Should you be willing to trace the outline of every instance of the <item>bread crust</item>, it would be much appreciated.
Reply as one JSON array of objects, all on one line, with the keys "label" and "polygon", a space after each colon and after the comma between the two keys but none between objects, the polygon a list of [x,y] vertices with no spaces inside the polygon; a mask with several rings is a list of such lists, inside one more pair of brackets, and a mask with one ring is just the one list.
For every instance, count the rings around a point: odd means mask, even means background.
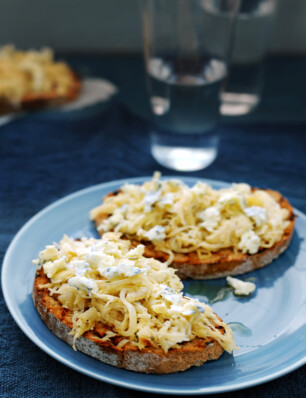
[{"label": "bread crust", "polygon": [[81,89],[81,81],[77,74],[70,70],[70,72],[72,79],[72,84],[68,92],[64,95],[59,95],[55,90],[45,93],[28,93],[23,97],[21,102],[16,106],[9,102],[4,97],[0,97],[0,115],[3,115],[13,113],[20,111],[32,111],[50,107],[59,106],[73,101],[77,99],[80,93]]},{"label": "bread crust", "polygon": [[[75,345],[78,350],[107,364],[133,371],[145,373],[165,374],[183,371],[193,366],[199,366],[209,360],[215,360],[219,358],[224,351],[220,344],[212,338],[196,338],[189,342],[182,343],[179,348],[170,349],[166,354],[162,349],[149,346],[141,350],[131,344],[127,344],[121,348],[117,347],[114,343],[118,343],[118,337],[111,339],[113,341],[103,341],[101,340],[106,330],[111,330],[110,328],[100,323],[93,330],[85,332],[83,336],[76,339]],[[62,307],[60,303],[55,296],[50,296],[48,288],[42,288],[39,286],[50,282],[42,269],[36,272],[33,289],[33,302],[41,318],[48,328],[59,338],[71,346],[73,345],[73,337],[70,333],[72,329],[72,311]]]},{"label": "bread crust", "polygon": [[[182,279],[190,278],[203,280],[221,278],[221,277],[239,275],[261,268],[269,264],[286,250],[290,243],[294,229],[295,219],[294,212],[292,207],[286,198],[276,191],[267,189],[265,191],[273,197],[279,204],[283,208],[288,210],[289,214],[288,218],[289,224],[285,230],[280,241],[276,242],[271,248],[260,248],[256,254],[234,253],[233,249],[223,249],[208,255],[200,259],[196,252],[186,253],[188,254],[174,253],[173,262],[169,265],[177,270],[177,275]],[[134,246],[140,243],[145,245],[144,257],[152,257],[160,261],[167,261],[168,255],[160,251],[156,250],[153,244],[146,241],[131,241]],[[100,214],[95,220],[97,228],[102,220],[109,216],[105,214]],[[118,193],[112,193],[108,195],[114,195]],[[102,236],[104,232],[99,231]]]}]

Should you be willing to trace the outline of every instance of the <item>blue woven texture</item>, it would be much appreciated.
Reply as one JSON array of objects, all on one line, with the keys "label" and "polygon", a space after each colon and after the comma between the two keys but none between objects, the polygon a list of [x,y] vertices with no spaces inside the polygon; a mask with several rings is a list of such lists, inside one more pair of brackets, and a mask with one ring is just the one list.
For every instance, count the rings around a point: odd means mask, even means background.
[{"label": "blue woven texture", "polygon": [[[49,119],[41,117],[29,116],[2,127],[0,131],[0,215],[1,219],[0,240],[1,260],[14,235],[28,219],[48,204],[68,194],[91,185],[116,179],[148,175],[158,168],[165,174],[170,174],[152,159],[149,150],[148,123],[132,115],[123,106],[115,105],[106,112],[79,119],[71,117]],[[306,125],[276,125],[258,124],[250,126],[242,125],[221,126],[220,131],[222,137],[218,159],[208,169],[189,175],[228,181],[246,181],[254,186],[269,187],[281,191],[299,209],[306,213]],[[0,397],[7,397],[119,397],[148,397],[154,395],[127,390],[100,382],[78,373],[57,362],[39,349],[21,332],[8,312],[1,292],[0,301]],[[279,379],[254,388],[220,395],[226,397],[305,397],[305,367]]]}]

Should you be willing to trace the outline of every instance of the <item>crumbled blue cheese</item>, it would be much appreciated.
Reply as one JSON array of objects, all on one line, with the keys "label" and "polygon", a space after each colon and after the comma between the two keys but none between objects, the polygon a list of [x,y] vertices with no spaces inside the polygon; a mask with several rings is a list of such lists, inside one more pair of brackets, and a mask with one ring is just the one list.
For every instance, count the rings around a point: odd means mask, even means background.
[{"label": "crumbled blue cheese", "polygon": [[147,272],[147,268],[141,268],[134,266],[134,262],[128,261],[127,259],[125,263],[120,263],[116,266],[113,267],[99,268],[99,273],[107,279],[112,279],[119,276],[132,277]]},{"label": "crumbled blue cheese", "polygon": [[158,202],[161,196],[162,191],[162,187],[160,185],[160,188],[154,191],[148,191],[143,200],[144,208],[144,212],[147,213],[151,211],[152,210],[152,206],[157,202]]},{"label": "crumbled blue cheese", "polygon": [[174,304],[170,306],[170,310],[169,313],[172,314],[178,313],[187,316],[189,316],[196,313],[197,312],[203,313],[206,311],[205,310],[204,306],[199,303],[198,300],[190,300],[190,301],[183,303],[182,302],[178,305]]},{"label": "crumbled blue cheese", "polygon": [[63,270],[67,268],[67,260],[68,260],[66,256],[64,256],[52,262],[50,261],[44,263],[43,268],[48,278],[52,278],[58,271]]},{"label": "crumbled blue cheese", "polygon": [[121,251],[115,243],[110,241],[103,240],[103,237],[101,242],[102,244],[102,249],[104,253],[115,257],[120,257],[121,255]]},{"label": "crumbled blue cheese", "polygon": [[144,254],[145,246],[141,244],[140,244],[135,247],[135,248],[130,250],[127,254],[128,259],[133,260],[135,260],[139,258]]},{"label": "crumbled blue cheese", "polygon": [[40,253],[43,253],[43,257],[45,261],[52,261],[57,258],[58,258],[58,249],[53,245],[47,245],[45,250]]},{"label": "crumbled blue cheese", "polygon": [[169,314],[172,315],[180,314],[185,316],[189,316],[198,312],[202,313],[206,311],[204,307],[197,299],[190,299],[183,301],[182,293],[177,293],[171,288],[166,285],[162,284],[159,293],[162,297],[171,303],[170,310],[168,310]]},{"label": "crumbled blue cheese", "polygon": [[47,245],[45,249],[39,253],[38,259],[34,260],[33,261],[34,266],[35,265],[37,269],[41,269],[42,265],[47,262],[49,261],[53,261],[58,258],[58,249],[53,245]]},{"label": "crumbled blue cheese", "polygon": [[94,280],[87,278],[84,276],[76,276],[69,279],[68,282],[69,285],[75,287],[77,290],[86,291],[88,295],[91,295],[91,293],[95,293],[99,290],[98,289],[96,282]]},{"label": "crumbled blue cheese", "polygon": [[244,210],[245,214],[255,222],[256,226],[258,226],[258,227],[265,223],[267,220],[267,212],[265,208],[258,206],[252,206],[250,207],[246,207]]},{"label": "crumbled blue cheese", "polygon": [[143,236],[147,238],[150,241],[162,241],[166,238],[165,229],[163,226],[157,225],[156,225],[148,231],[143,234]]},{"label": "crumbled blue cheese", "polygon": [[176,305],[174,304],[170,306],[170,311],[168,311],[170,315],[179,314],[181,314],[187,316],[194,314],[195,314],[196,311],[194,310],[192,306],[188,306],[191,308],[184,308],[187,306],[180,305]]},{"label": "crumbled blue cheese", "polygon": [[199,313],[203,313],[205,312],[205,308],[204,308],[203,304],[202,304],[197,300],[196,299],[196,303],[195,307],[196,311],[201,312]]},{"label": "crumbled blue cheese", "polygon": [[158,206],[162,208],[166,206],[172,206],[174,202],[174,197],[173,193],[165,193],[158,202]]},{"label": "crumbled blue cheese", "polygon": [[116,227],[124,221],[124,217],[122,213],[123,212],[120,212],[116,211],[113,215],[103,221],[99,227],[99,230],[108,231],[114,230]]},{"label": "crumbled blue cheese", "polygon": [[85,257],[85,259],[89,264],[92,268],[96,268],[102,265],[110,267],[114,265],[115,264],[115,260],[113,256],[96,251],[92,251],[94,252],[88,253]]},{"label": "crumbled blue cheese", "polygon": [[100,275],[104,276],[107,279],[112,279],[118,276],[119,275],[117,267],[108,267],[104,268],[105,267],[99,269],[99,271]]},{"label": "crumbled blue cheese", "polygon": [[180,292],[179,294],[175,292],[175,290],[166,285],[162,284],[160,286],[159,294],[168,301],[174,304],[180,303],[182,299],[182,295]]},{"label": "crumbled blue cheese", "polygon": [[204,221],[198,225],[202,227],[211,232],[216,228],[221,220],[221,216],[220,211],[218,208],[214,207],[208,207],[203,211],[197,214],[198,217]]},{"label": "crumbled blue cheese", "polygon": [[255,291],[256,287],[256,286],[254,283],[250,282],[246,282],[239,280],[239,279],[228,276],[226,279],[227,282],[229,286],[231,286],[234,290],[234,294],[239,295],[249,295]]},{"label": "crumbled blue cheese", "polygon": [[241,239],[238,245],[238,248],[244,253],[248,253],[253,254],[257,253],[258,250],[260,246],[260,240],[259,236],[253,231],[252,230],[245,232],[241,237]]},{"label": "crumbled blue cheese", "polygon": [[222,207],[226,206],[227,204],[231,205],[235,205],[236,204],[242,209],[244,209],[246,205],[246,201],[243,195],[238,192],[225,192],[220,195],[218,202],[221,206]]},{"label": "crumbled blue cheese", "polygon": [[69,269],[73,269],[75,273],[76,276],[83,276],[88,271],[90,267],[88,263],[86,261],[82,260],[72,260],[67,267]]}]

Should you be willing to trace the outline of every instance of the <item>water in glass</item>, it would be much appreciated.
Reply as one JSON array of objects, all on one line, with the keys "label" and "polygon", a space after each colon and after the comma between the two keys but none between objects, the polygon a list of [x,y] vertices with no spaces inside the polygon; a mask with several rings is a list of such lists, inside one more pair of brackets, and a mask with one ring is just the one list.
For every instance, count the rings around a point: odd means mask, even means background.
[{"label": "water in glass", "polygon": [[226,73],[225,63],[216,59],[173,60],[169,57],[164,59],[158,58],[150,58],[148,73],[151,105],[154,117],[155,126],[151,134],[152,143],[151,150],[154,157],[164,166],[184,171],[192,171],[201,169],[213,162],[217,154],[217,146],[218,137],[216,133],[216,126],[218,119],[221,89]]}]

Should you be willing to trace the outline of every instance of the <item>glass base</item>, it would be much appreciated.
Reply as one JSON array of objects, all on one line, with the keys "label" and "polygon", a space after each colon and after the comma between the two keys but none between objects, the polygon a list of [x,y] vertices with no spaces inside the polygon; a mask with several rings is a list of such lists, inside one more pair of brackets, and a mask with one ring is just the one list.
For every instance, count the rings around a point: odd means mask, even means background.
[{"label": "glass base", "polygon": [[218,151],[218,134],[214,128],[210,131],[205,133],[195,134],[180,134],[163,131],[157,131],[151,132],[151,152],[156,161],[165,167],[179,171],[184,171],[188,172],[193,171],[200,170],[209,166],[216,158]]},{"label": "glass base", "polygon": [[244,115],[249,113],[254,110],[259,103],[260,99],[259,95],[254,94],[234,93],[226,92],[221,94],[222,103],[220,109],[221,114],[227,116],[235,116]]},{"label": "glass base", "polygon": [[193,171],[200,170],[209,166],[215,159],[217,155],[217,148],[203,149],[173,147],[157,145],[153,145],[151,151],[153,156],[157,162],[159,162],[162,166],[179,171],[183,171],[188,172]]},{"label": "glass base", "polygon": [[150,135],[151,141],[151,152],[155,160],[163,166],[174,170],[187,172],[200,170],[209,166],[215,159],[217,155],[219,138],[215,127],[205,132],[194,134],[196,133],[177,133],[160,129],[156,126]]}]

